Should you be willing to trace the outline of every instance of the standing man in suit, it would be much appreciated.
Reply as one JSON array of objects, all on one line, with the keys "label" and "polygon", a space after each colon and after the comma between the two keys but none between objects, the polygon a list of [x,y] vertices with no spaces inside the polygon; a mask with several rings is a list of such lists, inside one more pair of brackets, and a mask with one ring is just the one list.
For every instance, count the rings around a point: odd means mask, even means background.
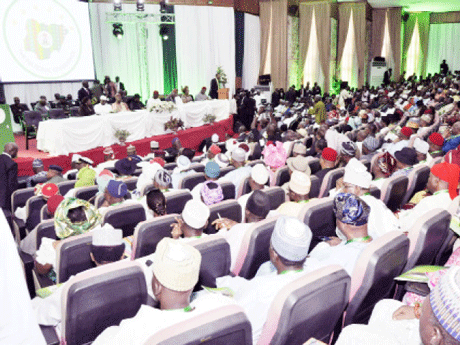
[{"label": "standing man in suit", "polygon": [[12,160],[17,157],[18,147],[16,143],[9,143],[5,144],[3,153],[0,156],[0,206],[6,214],[11,212],[11,196],[13,192],[17,189],[18,181],[17,182],[18,167],[17,163]]},{"label": "standing man in suit", "polygon": [[82,87],[78,92],[78,98],[81,103],[85,97],[88,97],[90,99],[92,99],[92,93],[89,87],[88,81],[83,81],[82,83]]},{"label": "standing man in suit", "polygon": [[211,82],[210,90],[209,95],[212,99],[216,99],[218,98],[219,80],[220,77],[219,74],[216,74],[215,78],[212,79]]},{"label": "standing man in suit", "polygon": [[383,82],[384,86],[388,86],[390,83],[390,79],[392,75],[392,70],[391,68],[386,71],[385,70]]},{"label": "standing man in suit", "polygon": [[115,77],[115,82],[116,92],[120,92],[122,90],[124,91],[125,89],[124,85],[121,81],[120,83],[120,77],[118,76]]}]

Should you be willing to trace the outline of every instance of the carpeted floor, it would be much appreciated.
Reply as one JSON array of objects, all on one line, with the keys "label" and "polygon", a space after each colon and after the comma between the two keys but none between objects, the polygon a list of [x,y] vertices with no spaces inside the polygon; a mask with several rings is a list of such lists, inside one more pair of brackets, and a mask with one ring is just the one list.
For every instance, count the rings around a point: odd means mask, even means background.
[{"label": "carpeted floor", "polygon": [[[221,141],[225,141],[225,133],[233,135],[233,117],[231,116],[227,119],[213,124],[200,127],[192,128],[174,133],[156,136],[133,142],[128,142],[127,145],[131,144],[135,146],[138,155],[144,156],[150,152],[150,141],[154,140],[158,141],[161,149],[165,149],[171,147],[172,138],[179,137],[183,147],[197,149],[202,140],[209,137],[214,133],[218,134]],[[26,143],[24,135],[16,135],[15,140],[19,147],[18,158],[14,159],[18,164],[18,176],[27,176],[33,174],[32,167],[32,163],[33,159],[38,158],[42,159],[46,168],[50,165],[54,164],[62,167],[66,171],[70,169],[71,157],[73,153],[66,156],[51,156],[46,153],[38,151],[35,139],[29,140],[29,149],[26,151]],[[91,150],[78,153],[93,160],[96,165],[103,161],[103,147],[99,147]],[[112,147],[117,159],[126,157],[126,146],[121,146],[115,143]]]}]

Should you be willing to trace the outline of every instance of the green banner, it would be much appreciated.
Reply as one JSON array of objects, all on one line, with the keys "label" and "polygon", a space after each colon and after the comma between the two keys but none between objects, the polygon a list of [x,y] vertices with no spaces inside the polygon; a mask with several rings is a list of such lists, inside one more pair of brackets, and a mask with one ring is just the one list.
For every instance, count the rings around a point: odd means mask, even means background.
[{"label": "green banner", "polygon": [[11,123],[11,121],[10,106],[6,104],[0,104],[0,153],[4,152],[3,151],[4,145],[9,142],[15,142],[15,140]]},{"label": "green banner", "polygon": [[[177,88],[177,72],[176,51],[175,24],[162,24],[160,27],[161,30],[164,30],[162,46],[163,48],[163,60],[164,82],[164,95],[168,95],[173,89]],[[174,6],[167,5],[166,8],[166,13],[174,13]],[[163,39],[167,37],[167,39]]]}]

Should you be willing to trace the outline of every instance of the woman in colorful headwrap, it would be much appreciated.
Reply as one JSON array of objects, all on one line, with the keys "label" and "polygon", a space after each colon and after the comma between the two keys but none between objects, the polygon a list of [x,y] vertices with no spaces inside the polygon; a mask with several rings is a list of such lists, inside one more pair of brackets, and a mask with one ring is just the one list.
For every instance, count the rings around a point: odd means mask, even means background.
[{"label": "woman in colorful headwrap", "polygon": [[275,174],[278,169],[286,165],[287,153],[283,146],[282,142],[277,141],[275,145],[271,144],[267,145],[262,152],[262,154],[264,157],[264,162],[266,166],[270,168],[269,172],[270,174],[270,186],[275,186]]},{"label": "woman in colorful headwrap", "polygon": [[55,233],[58,240],[47,238],[42,238],[42,242],[39,249],[36,253],[35,264],[38,273],[48,275],[51,279],[55,279],[55,275],[51,270],[56,264],[56,248],[60,240],[73,236],[83,234],[94,229],[94,228],[102,223],[102,217],[96,208],[87,201],[75,198],[66,198],[60,203],[55,212],[54,219]]},{"label": "woman in colorful headwrap", "polygon": [[371,184],[375,186],[380,189],[385,181],[385,179],[392,175],[396,168],[397,163],[395,158],[388,152],[385,152],[384,154],[378,157],[375,164],[371,167],[374,178]]},{"label": "woman in colorful headwrap", "polygon": [[208,206],[221,202],[224,198],[222,187],[216,182],[214,181],[207,181],[203,183],[201,190],[201,200]]}]

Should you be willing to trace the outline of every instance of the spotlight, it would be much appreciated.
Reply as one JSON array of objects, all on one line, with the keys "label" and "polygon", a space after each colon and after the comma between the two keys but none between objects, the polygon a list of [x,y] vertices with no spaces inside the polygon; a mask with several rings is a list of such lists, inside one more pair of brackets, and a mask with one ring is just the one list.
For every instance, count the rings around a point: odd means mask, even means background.
[{"label": "spotlight", "polygon": [[137,11],[144,11],[144,4],[145,0],[137,0]]},{"label": "spotlight", "polygon": [[122,7],[121,0],[115,0],[113,1],[114,7],[114,11],[121,11],[122,9]]},{"label": "spotlight", "polygon": [[119,23],[115,23],[114,25],[113,23],[113,35],[118,39],[122,39],[124,33],[123,28],[123,24]]},{"label": "spotlight", "polygon": [[166,11],[166,1],[164,0],[160,0],[160,11],[161,13],[165,13]]},{"label": "spotlight", "polygon": [[165,41],[169,39],[169,30],[168,25],[160,25],[160,29],[159,33],[163,40],[165,40]]}]

